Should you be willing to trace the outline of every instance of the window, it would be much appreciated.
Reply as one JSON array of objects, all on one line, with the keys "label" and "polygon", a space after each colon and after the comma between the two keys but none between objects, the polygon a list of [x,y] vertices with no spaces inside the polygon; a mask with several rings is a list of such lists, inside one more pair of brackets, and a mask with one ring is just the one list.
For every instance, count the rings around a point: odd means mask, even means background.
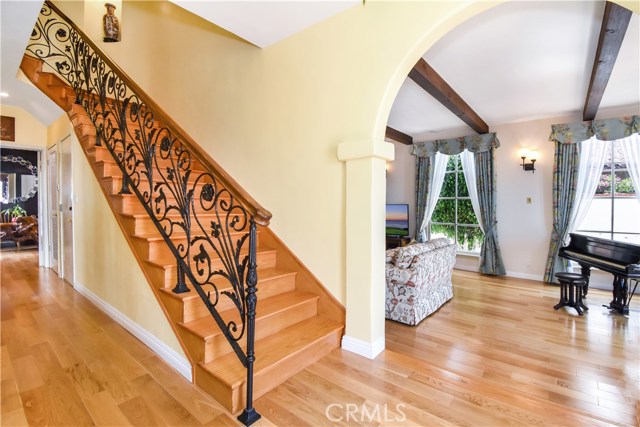
[{"label": "window", "polygon": [[620,144],[616,141],[612,141],[608,146],[602,175],[597,187],[596,192],[585,218],[579,226],[576,231],[582,234],[630,243],[640,244],[640,226],[638,222],[640,215],[640,204],[636,198],[636,190],[630,177]]},{"label": "window", "polygon": [[448,156],[447,167],[440,195],[432,216],[430,226],[430,238],[445,237],[456,242],[459,251],[479,254],[483,238],[483,234],[473,209],[465,180],[459,155]]}]

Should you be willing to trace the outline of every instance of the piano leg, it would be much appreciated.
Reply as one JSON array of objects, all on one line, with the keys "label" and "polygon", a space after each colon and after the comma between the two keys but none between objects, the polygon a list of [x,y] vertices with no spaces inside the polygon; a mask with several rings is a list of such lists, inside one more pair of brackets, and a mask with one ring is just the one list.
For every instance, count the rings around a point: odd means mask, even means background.
[{"label": "piano leg", "polygon": [[608,307],[610,310],[614,310],[620,314],[625,315],[629,315],[629,307],[627,279],[624,277],[614,276],[613,287],[613,299]]},{"label": "piano leg", "polygon": [[585,264],[580,264],[581,268],[581,272],[583,276],[584,276],[586,281],[586,285],[583,288],[583,298],[586,298],[588,293],[589,287],[589,283],[590,277],[591,267]]}]

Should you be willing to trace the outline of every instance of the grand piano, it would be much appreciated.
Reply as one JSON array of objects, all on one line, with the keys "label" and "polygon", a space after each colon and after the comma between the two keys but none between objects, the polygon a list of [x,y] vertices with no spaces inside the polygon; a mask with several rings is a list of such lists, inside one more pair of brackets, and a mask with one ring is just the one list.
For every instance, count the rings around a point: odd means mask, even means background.
[{"label": "grand piano", "polygon": [[[613,287],[613,299],[607,308],[624,315],[629,314],[629,303],[640,280],[640,246],[611,240],[593,237],[575,233],[570,233],[570,241],[568,245],[561,248],[558,256],[577,262],[581,267],[583,276],[587,277],[587,284],[585,288],[585,297],[588,290],[588,283],[592,267],[614,274]],[[634,284],[633,289],[629,292],[630,287]]]}]

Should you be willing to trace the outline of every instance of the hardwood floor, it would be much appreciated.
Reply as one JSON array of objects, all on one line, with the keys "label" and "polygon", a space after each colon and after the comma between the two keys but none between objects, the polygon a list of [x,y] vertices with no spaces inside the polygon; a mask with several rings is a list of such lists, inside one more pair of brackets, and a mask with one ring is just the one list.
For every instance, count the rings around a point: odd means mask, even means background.
[{"label": "hardwood floor", "polygon": [[[571,309],[552,310],[558,299],[559,288],[529,281],[486,277],[473,273],[455,272],[454,299],[415,328],[387,321],[387,350],[373,361],[337,349],[256,401],[255,406],[263,416],[257,426],[391,425],[406,426],[462,425],[467,426],[539,425],[587,426],[638,425],[640,338],[640,305],[634,297],[630,317],[614,316],[601,306],[611,300],[611,293],[591,289],[587,303],[591,310],[581,318]],[[223,407],[182,378],[147,348],[49,270],[38,268],[36,251],[1,253],[1,320],[1,426],[26,425],[186,425],[231,426],[239,424]]]}]

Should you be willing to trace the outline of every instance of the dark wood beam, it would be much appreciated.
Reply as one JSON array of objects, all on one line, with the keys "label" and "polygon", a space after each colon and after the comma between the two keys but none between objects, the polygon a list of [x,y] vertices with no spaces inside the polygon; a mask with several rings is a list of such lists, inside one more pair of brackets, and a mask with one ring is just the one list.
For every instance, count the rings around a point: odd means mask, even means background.
[{"label": "dark wood beam", "polygon": [[413,137],[388,126],[386,128],[385,137],[404,144],[409,145],[413,145]]},{"label": "dark wood beam", "polygon": [[606,4],[590,81],[583,111],[583,121],[592,121],[595,117],[613,68],[628,26],[632,13],[630,10],[611,2],[607,1]]},{"label": "dark wood beam", "polygon": [[478,133],[482,134],[490,132],[488,126],[480,117],[455,91],[424,59],[420,59],[409,73],[409,77],[413,80],[442,104]]}]

